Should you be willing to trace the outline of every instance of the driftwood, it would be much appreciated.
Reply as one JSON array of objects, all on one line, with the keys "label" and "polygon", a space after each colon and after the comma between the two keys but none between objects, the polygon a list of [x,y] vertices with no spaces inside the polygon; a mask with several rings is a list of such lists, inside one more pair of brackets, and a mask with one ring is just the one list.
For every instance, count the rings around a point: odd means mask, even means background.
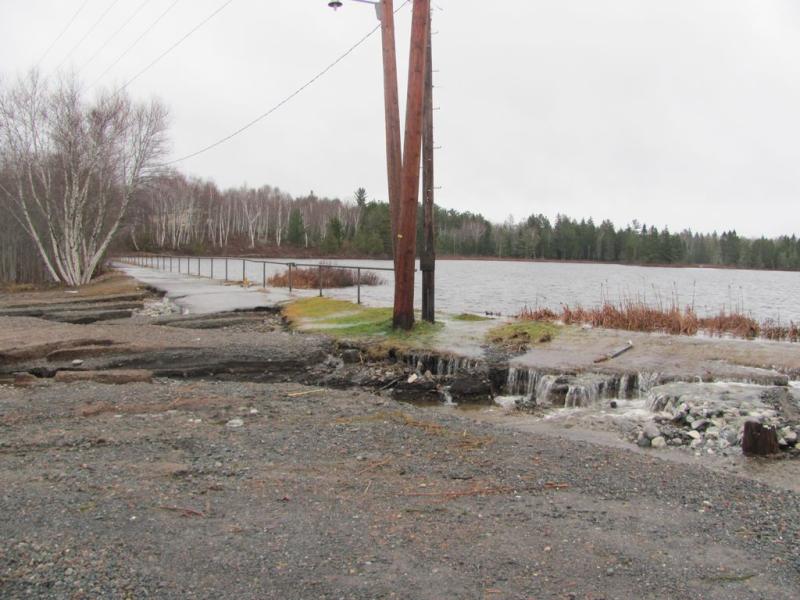
[{"label": "driftwood", "polygon": [[611,354],[604,356],[594,360],[595,365],[596,364],[608,361],[618,357],[632,349],[634,347],[633,343],[629,341],[626,346],[616,351]]},{"label": "driftwood", "polygon": [[766,456],[778,454],[780,453],[777,434],[774,428],[765,427],[760,423],[753,421],[747,421],[744,426],[744,432],[742,442],[742,451],[745,456]]}]

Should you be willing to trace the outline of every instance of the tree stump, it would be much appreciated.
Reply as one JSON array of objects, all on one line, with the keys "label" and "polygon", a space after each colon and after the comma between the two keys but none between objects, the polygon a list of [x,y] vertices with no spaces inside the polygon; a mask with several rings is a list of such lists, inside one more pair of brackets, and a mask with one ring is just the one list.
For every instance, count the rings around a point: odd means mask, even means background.
[{"label": "tree stump", "polygon": [[753,421],[747,421],[744,426],[744,430],[742,442],[742,450],[744,455],[749,456],[766,456],[780,453],[777,434],[774,428],[765,427],[760,423]]}]

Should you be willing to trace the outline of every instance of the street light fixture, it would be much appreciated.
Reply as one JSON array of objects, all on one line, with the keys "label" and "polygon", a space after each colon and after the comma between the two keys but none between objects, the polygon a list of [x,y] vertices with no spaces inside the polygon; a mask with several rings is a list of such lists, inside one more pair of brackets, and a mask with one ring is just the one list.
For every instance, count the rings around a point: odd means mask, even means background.
[{"label": "street light fixture", "polygon": [[[352,0],[350,1],[368,4],[375,6],[377,17],[381,21],[381,2],[372,0]],[[343,6],[343,3],[339,0],[332,0],[327,5],[335,10],[337,10]]]}]

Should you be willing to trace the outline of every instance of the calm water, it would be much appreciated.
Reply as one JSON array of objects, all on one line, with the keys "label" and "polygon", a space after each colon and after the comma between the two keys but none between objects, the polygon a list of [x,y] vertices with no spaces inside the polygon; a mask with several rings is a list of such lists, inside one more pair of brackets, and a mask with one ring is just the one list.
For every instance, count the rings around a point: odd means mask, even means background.
[{"label": "calm water", "polygon": [[[595,264],[536,263],[504,261],[443,261],[436,262],[437,310],[452,313],[489,311],[510,316],[526,306],[558,309],[562,304],[590,307],[601,303],[605,297],[613,302],[625,298],[638,298],[654,305],[670,305],[675,297],[681,306],[693,304],[699,313],[716,312],[723,308],[739,308],[759,319],[800,320],[800,273],[754,271],[722,269],[644,267]],[[383,272],[384,285],[362,288],[362,300],[369,305],[391,305],[393,298],[393,273]],[[361,260],[328,261],[329,263],[365,267],[391,267],[391,261]],[[261,263],[247,262],[246,273],[249,280],[261,283],[263,275]],[[230,279],[242,279],[242,260],[229,259],[228,274]],[[325,291],[325,296],[355,300],[355,288]],[[224,279],[225,259],[214,259],[214,278]],[[201,259],[200,268],[202,275],[210,276],[211,259]],[[277,265],[266,265],[266,277],[285,269]],[[420,299],[420,273],[417,277],[417,307]],[[197,259],[191,259],[192,274],[197,274]],[[313,263],[318,261],[296,259],[301,263]],[[182,263],[182,271],[186,273],[186,258]],[[177,258],[172,266],[177,271]]]}]

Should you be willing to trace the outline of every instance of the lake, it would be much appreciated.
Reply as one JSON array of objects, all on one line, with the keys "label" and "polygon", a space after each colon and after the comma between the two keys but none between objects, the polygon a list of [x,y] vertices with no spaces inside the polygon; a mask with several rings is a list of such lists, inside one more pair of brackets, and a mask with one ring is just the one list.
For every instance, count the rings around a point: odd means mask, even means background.
[{"label": "lake", "polygon": [[[680,306],[693,305],[699,314],[715,313],[722,309],[740,309],[756,318],[800,322],[800,273],[702,268],[643,267],[607,264],[558,263],[503,261],[439,260],[436,269],[437,310],[451,313],[472,312],[477,313],[490,312],[513,315],[525,306],[558,309],[563,305],[592,307],[607,299],[613,302],[626,298],[641,299],[649,304],[669,306],[675,298]],[[381,272],[385,285],[362,288],[362,300],[366,305],[391,306],[393,299],[393,273]],[[351,265],[364,268],[391,267],[391,261],[371,260],[325,260],[331,264]],[[247,262],[246,273],[249,280],[261,283],[263,275],[261,263]],[[355,288],[324,291],[326,296],[355,301]],[[242,259],[228,259],[229,278],[240,280],[242,275]],[[224,279],[225,259],[214,259],[214,277]],[[200,271],[205,277],[211,274],[211,259],[200,259]],[[283,271],[285,267],[267,264],[267,276]],[[417,272],[417,305],[419,309],[421,293],[420,273]],[[282,262],[317,263],[310,259],[278,259]],[[192,273],[197,273],[197,259],[191,259]],[[182,260],[182,271],[186,273],[186,259]],[[177,258],[173,266],[177,271]]]}]

